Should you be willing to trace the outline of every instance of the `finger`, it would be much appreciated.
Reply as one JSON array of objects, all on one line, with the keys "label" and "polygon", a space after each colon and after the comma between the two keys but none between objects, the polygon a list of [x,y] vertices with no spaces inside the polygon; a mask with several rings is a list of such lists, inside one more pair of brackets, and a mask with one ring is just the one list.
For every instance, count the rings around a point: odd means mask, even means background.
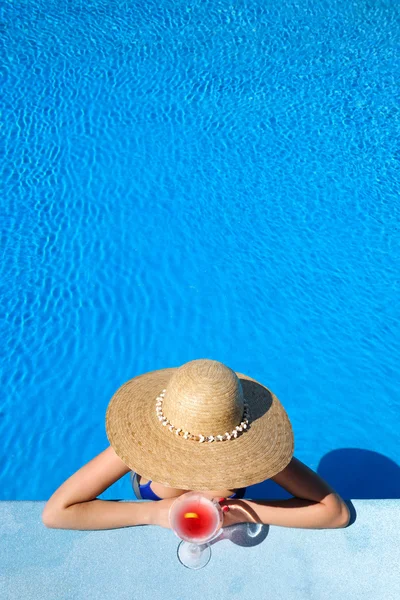
[{"label": "finger", "polygon": [[215,498],[216,501],[220,504],[221,508],[221,509],[224,513],[229,512],[230,509],[228,505],[226,503],[225,505],[226,499],[225,497],[220,497],[222,498]]}]

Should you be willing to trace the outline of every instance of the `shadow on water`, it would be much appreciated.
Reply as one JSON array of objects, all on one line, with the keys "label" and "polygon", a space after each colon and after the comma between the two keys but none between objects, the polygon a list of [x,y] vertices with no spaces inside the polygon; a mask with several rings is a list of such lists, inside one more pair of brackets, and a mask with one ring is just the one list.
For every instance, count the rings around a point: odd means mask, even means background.
[{"label": "shadow on water", "polygon": [[373,451],[354,448],[332,450],[322,458],[317,469],[318,474],[330,484],[343,498],[349,499],[400,499],[400,468],[395,462],[383,455]]},{"label": "shadow on water", "polygon": [[[354,448],[332,450],[321,459],[316,472],[325,480],[345,499],[400,499],[400,468],[395,462],[383,455],[373,451]],[[247,489],[246,498],[261,499],[283,499],[288,498],[292,496],[271,480],[268,480]]]}]

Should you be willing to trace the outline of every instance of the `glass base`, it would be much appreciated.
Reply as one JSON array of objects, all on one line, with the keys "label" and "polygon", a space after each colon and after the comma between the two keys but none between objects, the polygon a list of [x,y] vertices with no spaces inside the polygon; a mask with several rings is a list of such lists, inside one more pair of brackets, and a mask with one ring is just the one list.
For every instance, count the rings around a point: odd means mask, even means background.
[{"label": "glass base", "polygon": [[197,570],[205,567],[211,559],[211,549],[209,545],[205,544],[200,545],[184,541],[179,544],[177,552],[178,558],[182,565],[190,569]]}]

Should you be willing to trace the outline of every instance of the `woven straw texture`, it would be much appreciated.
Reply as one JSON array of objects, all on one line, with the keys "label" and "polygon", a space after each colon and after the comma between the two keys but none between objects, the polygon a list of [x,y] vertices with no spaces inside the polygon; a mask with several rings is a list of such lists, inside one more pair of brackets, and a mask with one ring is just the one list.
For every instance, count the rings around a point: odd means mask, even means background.
[{"label": "woven straw texture", "polygon": [[[248,376],[234,372],[217,361],[202,359],[179,367],[150,372],[131,379],[118,389],[109,403],[106,415],[106,430],[109,441],[116,453],[130,469],[149,479],[164,485],[185,490],[205,490],[234,489],[254,484],[276,475],[289,463],[293,455],[294,440],[291,425],[286,413],[278,399],[267,388]],[[216,435],[231,431],[242,420],[244,401],[248,404],[250,412],[250,427],[237,438],[221,442],[201,443],[175,435],[160,423],[156,414],[156,399],[163,389],[167,389],[163,407],[164,413],[171,423],[193,434]]]}]

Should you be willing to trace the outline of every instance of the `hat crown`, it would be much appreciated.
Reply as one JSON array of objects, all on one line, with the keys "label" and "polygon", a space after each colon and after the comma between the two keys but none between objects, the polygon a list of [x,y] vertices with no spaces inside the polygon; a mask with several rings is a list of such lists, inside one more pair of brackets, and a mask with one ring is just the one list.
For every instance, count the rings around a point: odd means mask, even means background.
[{"label": "hat crown", "polygon": [[238,378],[232,370],[220,362],[206,359],[201,359],[189,362],[177,369],[168,383],[163,404],[164,415],[177,427],[195,434],[201,433],[206,436],[213,436],[232,431],[242,420],[244,409],[244,403],[242,387]]}]

